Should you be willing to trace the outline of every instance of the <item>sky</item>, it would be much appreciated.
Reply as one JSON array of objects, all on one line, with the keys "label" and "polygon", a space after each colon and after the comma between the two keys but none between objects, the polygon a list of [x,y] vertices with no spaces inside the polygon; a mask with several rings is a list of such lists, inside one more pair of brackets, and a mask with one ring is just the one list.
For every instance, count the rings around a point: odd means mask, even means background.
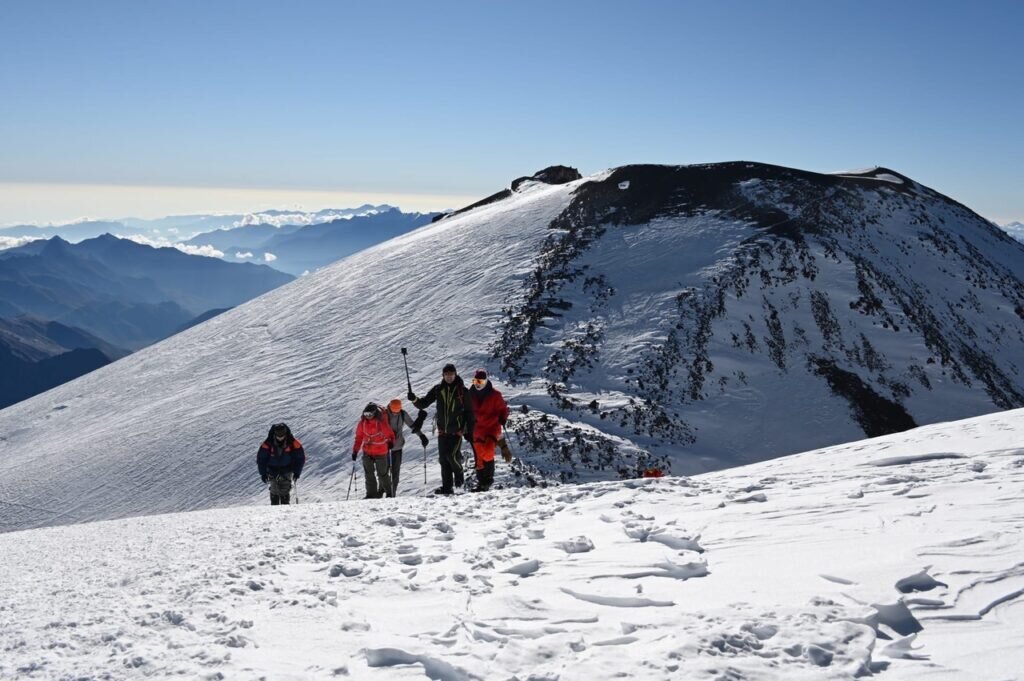
[{"label": "sky", "polygon": [[575,166],[585,174],[628,163],[689,163],[753,160],[825,172],[881,165],[895,169],[968,205],[997,223],[1024,219],[1024,137],[1019,130],[1024,101],[1024,52],[1019,45],[1024,3],[1007,1],[669,2],[430,2],[345,3],[314,0],[138,3],[118,0],[68,2],[5,0],[0,5],[0,224],[284,207],[322,208],[363,195],[413,211],[450,207],[499,191],[513,179],[555,163]]}]

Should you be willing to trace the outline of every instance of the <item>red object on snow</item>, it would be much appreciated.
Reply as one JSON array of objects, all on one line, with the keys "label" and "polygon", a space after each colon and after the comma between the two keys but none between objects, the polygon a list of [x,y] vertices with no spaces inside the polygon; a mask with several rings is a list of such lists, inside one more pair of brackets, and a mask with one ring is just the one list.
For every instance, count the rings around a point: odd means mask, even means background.
[{"label": "red object on snow", "polygon": [[644,478],[657,478],[664,477],[664,474],[662,470],[658,468],[649,468],[644,470],[643,475]]}]

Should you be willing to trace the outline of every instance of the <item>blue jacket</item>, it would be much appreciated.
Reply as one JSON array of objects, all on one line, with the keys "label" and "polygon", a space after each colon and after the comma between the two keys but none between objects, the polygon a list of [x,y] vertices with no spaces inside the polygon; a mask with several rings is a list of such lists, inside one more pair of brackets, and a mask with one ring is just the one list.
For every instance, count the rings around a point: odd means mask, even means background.
[{"label": "blue jacket", "polygon": [[306,458],[301,442],[297,438],[289,437],[283,449],[270,441],[264,441],[259,448],[257,456],[257,463],[260,476],[275,476],[290,473],[296,480],[300,477]]}]

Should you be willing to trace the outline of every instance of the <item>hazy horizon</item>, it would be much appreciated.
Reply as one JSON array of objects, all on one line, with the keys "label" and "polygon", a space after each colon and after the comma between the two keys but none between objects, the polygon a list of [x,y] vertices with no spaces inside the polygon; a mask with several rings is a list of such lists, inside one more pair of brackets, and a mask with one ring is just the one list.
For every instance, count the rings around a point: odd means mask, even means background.
[{"label": "hazy horizon", "polygon": [[433,212],[462,207],[482,198],[475,196],[413,194],[403,193],[224,187],[167,187],[81,184],[0,183],[0,229],[17,225],[51,226],[86,220],[153,219],[177,215],[247,214],[271,210],[291,210],[311,212],[328,208],[351,208],[366,204],[386,204],[398,207],[407,212]]}]

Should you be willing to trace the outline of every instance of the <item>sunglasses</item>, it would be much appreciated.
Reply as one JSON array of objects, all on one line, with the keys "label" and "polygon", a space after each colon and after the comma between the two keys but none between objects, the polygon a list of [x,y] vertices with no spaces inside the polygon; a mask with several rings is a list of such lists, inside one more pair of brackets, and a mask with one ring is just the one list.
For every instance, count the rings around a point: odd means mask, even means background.
[{"label": "sunglasses", "polygon": [[363,417],[368,419],[372,418],[376,415],[375,412],[371,411],[364,411],[362,415]]},{"label": "sunglasses", "polygon": [[472,384],[476,386],[484,387],[486,384],[488,379],[484,378],[483,379],[479,378],[475,378],[472,380]]}]

